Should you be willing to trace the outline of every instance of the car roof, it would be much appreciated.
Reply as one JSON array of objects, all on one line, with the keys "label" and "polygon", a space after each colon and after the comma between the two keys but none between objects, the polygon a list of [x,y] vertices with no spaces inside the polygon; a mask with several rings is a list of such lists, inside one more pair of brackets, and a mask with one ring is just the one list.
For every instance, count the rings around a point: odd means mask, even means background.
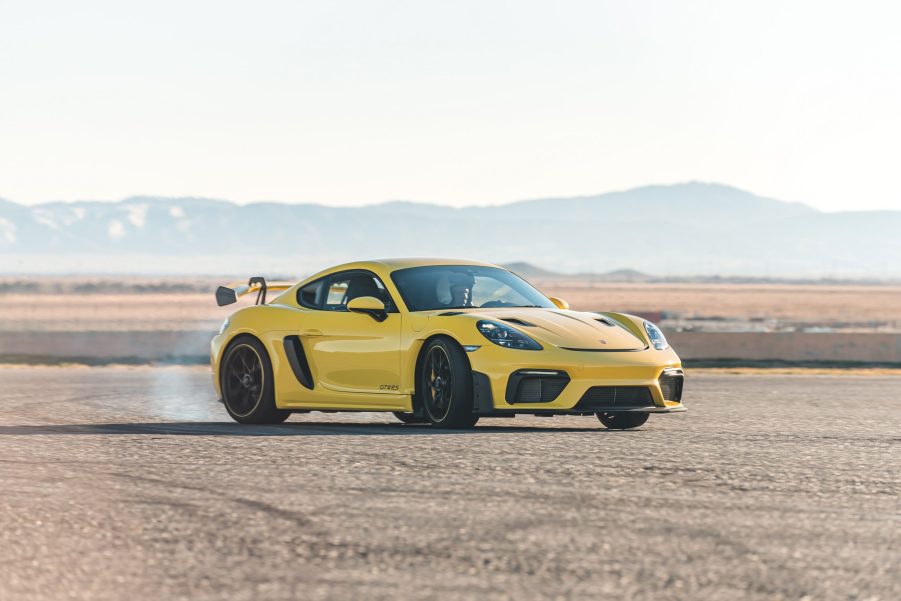
[{"label": "car roof", "polygon": [[480,261],[464,259],[444,258],[392,258],[390,259],[381,259],[374,261],[391,270],[413,267],[436,265],[462,265],[485,266],[496,266],[490,263]]},{"label": "car roof", "polygon": [[330,268],[327,271],[331,272],[352,269],[365,269],[374,271],[391,272],[400,269],[415,267],[438,265],[461,265],[484,266],[495,267],[495,265],[488,263],[479,261],[464,259],[442,258],[386,258],[348,263]]}]

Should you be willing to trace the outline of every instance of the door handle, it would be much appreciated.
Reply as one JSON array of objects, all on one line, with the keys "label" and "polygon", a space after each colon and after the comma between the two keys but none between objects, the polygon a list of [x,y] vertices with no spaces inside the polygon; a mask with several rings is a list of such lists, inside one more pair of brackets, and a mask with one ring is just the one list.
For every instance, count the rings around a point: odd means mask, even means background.
[{"label": "door handle", "polygon": [[315,329],[307,329],[309,330],[304,330],[300,332],[301,337],[302,336],[310,337],[317,336],[322,336],[323,334],[321,330]]}]

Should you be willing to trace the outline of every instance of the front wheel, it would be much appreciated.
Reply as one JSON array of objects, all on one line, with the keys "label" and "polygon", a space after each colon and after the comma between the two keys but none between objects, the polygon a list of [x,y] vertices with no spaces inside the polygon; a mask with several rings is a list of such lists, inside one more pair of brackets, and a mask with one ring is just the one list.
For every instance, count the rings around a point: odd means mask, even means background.
[{"label": "front wheel", "polygon": [[419,377],[419,390],[425,416],[434,426],[448,428],[467,428],[473,426],[478,420],[478,416],[473,414],[472,372],[463,350],[451,340],[444,338],[438,338],[429,343],[424,352]]},{"label": "front wheel", "polygon": [[245,424],[270,424],[281,423],[290,416],[290,411],[276,409],[275,405],[273,375],[268,353],[261,341],[249,336],[241,336],[231,344],[222,362],[220,369],[220,381],[223,400],[226,410],[235,421]]},{"label": "front wheel", "polygon": [[597,413],[597,417],[604,426],[609,429],[625,429],[636,428],[644,424],[648,419],[650,413],[644,413],[638,412],[634,413],[626,412],[605,412],[601,413]]}]

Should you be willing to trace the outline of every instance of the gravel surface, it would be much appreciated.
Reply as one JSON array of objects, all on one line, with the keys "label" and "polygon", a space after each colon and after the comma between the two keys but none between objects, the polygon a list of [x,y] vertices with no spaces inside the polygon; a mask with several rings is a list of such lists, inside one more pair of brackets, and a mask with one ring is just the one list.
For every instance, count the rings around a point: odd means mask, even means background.
[{"label": "gravel surface", "polygon": [[0,376],[0,599],[381,599],[445,597],[483,599],[573,598],[644,599],[858,599],[895,601],[901,597],[901,377],[688,375],[685,414],[652,417],[640,431],[606,432],[593,417],[484,419],[475,430],[446,432],[398,424],[387,414],[298,414],[282,426],[253,427],[231,423],[212,395],[207,372],[195,368],[2,368]]}]

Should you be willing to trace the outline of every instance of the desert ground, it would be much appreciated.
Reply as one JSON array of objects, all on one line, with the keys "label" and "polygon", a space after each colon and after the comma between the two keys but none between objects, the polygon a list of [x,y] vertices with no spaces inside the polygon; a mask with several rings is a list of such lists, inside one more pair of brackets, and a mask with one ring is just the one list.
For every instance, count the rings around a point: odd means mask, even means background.
[{"label": "desert ground", "polygon": [[[884,331],[901,331],[901,286],[880,285],[750,284],[712,284],[602,283],[574,285],[571,280],[535,280],[536,286],[548,295],[563,297],[578,310],[614,310],[642,314],[668,313],[684,318],[714,318],[737,321],[764,319],[812,325],[856,324],[865,329],[880,328]],[[170,281],[132,279],[84,282],[80,280],[44,278],[24,282],[33,283],[33,290],[22,292],[21,280],[0,280],[0,331],[169,330],[173,329],[214,330],[235,307],[217,308],[213,296],[216,285],[226,280]]]},{"label": "desert ground", "polygon": [[474,431],[443,431],[403,425],[382,414],[303,414],[280,426],[242,426],[230,422],[211,393],[207,371],[201,368],[104,368],[0,367],[4,393],[0,409],[0,598],[20,600],[442,598],[498,599],[781,600],[793,599],[893,601],[901,597],[901,555],[896,544],[901,534],[900,378],[695,374],[686,382],[687,413],[653,417],[639,431],[606,431],[591,417],[485,419]]},{"label": "desert ground", "polygon": [[634,313],[663,311],[688,316],[714,316],[737,319],[770,318],[820,324],[833,322],[856,321],[884,321],[901,323],[901,286],[885,285],[758,284],[644,283],[627,284],[609,283],[577,286],[565,281],[546,281],[536,280],[535,285],[548,294],[567,299],[574,308],[585,310],[598,310],[605,307]]}]

